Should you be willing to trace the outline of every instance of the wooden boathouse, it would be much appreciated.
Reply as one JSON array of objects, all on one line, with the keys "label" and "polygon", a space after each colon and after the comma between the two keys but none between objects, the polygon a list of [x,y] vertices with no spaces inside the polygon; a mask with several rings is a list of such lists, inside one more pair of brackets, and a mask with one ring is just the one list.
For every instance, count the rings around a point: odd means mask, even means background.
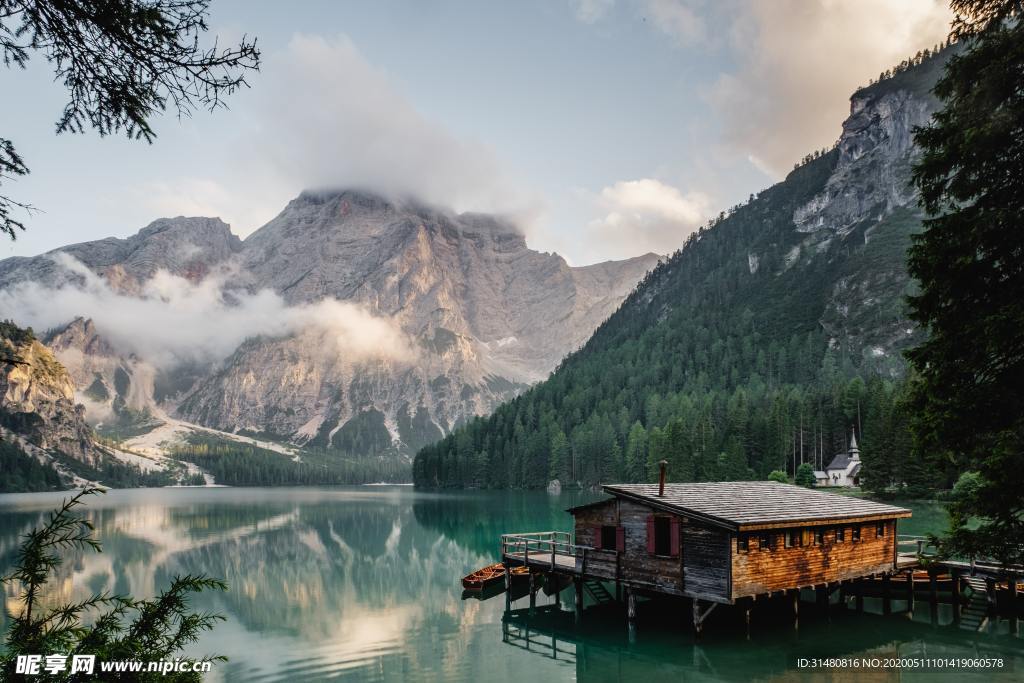
[{"label": "wooden boathouse", "polygon": [[602,487],[610,498],[569,509],[574,518],[574,533],[554,532],[502,535],[502,560],[507,566],[526,565],[532,570],[573,577],[578,608],[582,605],[582,582],[592,580],[614,582],[617,595],[626,590],[628,616],[635,617],[635,595],[674,595],[692,599],[695,629],[716,605],[747,602],[779,593],[793,593],[795,604],[799,589],[812,588],[829,591],[849,581],[874,576],[888,576],[898,570],[897,521],[911,516],[909,509],[770,481],[659,484],[615,484]]}]

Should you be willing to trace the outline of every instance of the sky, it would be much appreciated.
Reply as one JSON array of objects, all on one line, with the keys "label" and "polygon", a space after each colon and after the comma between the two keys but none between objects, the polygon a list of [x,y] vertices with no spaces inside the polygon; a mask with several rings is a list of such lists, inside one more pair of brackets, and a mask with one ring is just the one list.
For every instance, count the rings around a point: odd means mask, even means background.
[{"label": "sky", "polygon": [[5,101],[0,136],[11,139],[32,173],[3,185],[2,193],[37,207],[16,242],[0,241],[0,258],[38,254],[71,243],[133,234],[156,218],[183,215],[220,216],[243,238],[273,218],[303,189],[356,187],[412,197],[457,210],[496,212],[513,219],[534,249],[558,252],[574,265],[675,250],[707,219],[783,178],[798,159],[837,140],[852,92],[880,72],[946,37],[951,16],[946,3],[935,0],[521,0],[517,2],[459,2],[443,0],[277,1],[211,0],[210,39],[216,34],[223,45],[245,34],[256,36],[264,57],[261,71],[248,77],[251,87],[230,97],[228,110],[156,117],[154,144],[94,134],[53,134],[67,95],[40,54],[25,69],[2,72]]}]

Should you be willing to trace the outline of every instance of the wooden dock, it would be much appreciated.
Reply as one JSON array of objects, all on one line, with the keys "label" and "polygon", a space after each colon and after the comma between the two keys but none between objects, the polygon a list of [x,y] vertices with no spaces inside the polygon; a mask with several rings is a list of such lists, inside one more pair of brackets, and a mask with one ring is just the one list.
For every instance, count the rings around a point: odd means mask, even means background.
[{"label": "wooden dock", "polygon": [[939,602],[953,603],[955,619],[969,628],[983,628],[985,619],[1000,610],[1000,594],[1012,617],[1015,631],[1023,567],[1008,567],[986,562],[940,561],[926,538],[897,535],[898,522],[912,515],[906,508],[773,482],[730,482],[666,483],[663,462],[660,484],[617,484],[602,487],[610,497],[567,510],[573,517],[573,530],[502,534],[500,538],[501,561],[507,567],[528,567],[531,610],[535,606],[536,576],[544,576],[546,587],[574,585],[577,615],[582,612],[585,591],[598,601],[624,603],[628,622],[635,621],[637,599],[671,596],[690,600],[694,629],[699,633],[706,618],[721,604],[740,608],[748,625],[755,603],[781,599],[790,604],[796,624],[802,592],[812,592],[819,607],[827,609],[837,594],[843,605],[852,600],[861,612],[865,595],[881,597],[885,615],[891,613],[894,601],[902,602],[911,613],[920,592],[937,620]]}]

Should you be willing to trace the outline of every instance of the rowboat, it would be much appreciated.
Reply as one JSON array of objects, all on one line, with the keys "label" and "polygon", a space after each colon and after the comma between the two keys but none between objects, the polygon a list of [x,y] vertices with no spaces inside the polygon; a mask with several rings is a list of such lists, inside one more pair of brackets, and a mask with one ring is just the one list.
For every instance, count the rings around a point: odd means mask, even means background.
[{"label": "rowboat", "polygon": [[462,580],[462,584],[465,589],[479,591],[504,579],[506,569],[502,563],[497,563],[492,565],[479,569],[466,576]]},{"label": "rowboat", "polygon": [[[482,590],[486,587],[499,583],[504,579],[506,572],[504,565],[500,563],[497,563],[492,565],[479,569],[466,576],[462,580],[462,584],[465,589],[471,591],[478,591]],[[520,566],[511,568],[511,578],[514,580],[518,578],[528,576],[529,572],[527,567]]]}]

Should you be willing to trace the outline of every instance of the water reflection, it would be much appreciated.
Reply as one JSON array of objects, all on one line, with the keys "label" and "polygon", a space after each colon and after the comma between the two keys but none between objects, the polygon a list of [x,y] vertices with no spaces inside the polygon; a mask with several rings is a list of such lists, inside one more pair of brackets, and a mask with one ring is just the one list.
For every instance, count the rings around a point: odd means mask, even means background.
[{"label": "water reflection", "polygon": [[[630,643],[620,611],[590,608],[578,626],[569,607],[572,593],[539,598],[539,615],[527,624],[520,609],[529,604],[521,588],[506,619],[504,595],[483,601],[462,598],[461,576],[496,559],[498,534],[509,531],[566,529],[572,520],[563,509],[594,497],[588,493],[550,497],[543,493],[494,492],[445,495],[416,493],[405,487],[318,489],[252,489],[115,491],[91,501],[85,512],[95,524],[106,552],[76,554],[62,566],[51,598],[63,601],[106,590],[150,597],[175,574],[204,573],[225,579],[231,588],[226,594],[206,597],[197,607],[219,610],[229,619],[197,647],[196,653],[225,653],[232,661],[215,669],[212,681],[309,681],[338,678],[362,681],[507,680],[637,680],[647,676],[716,679],[769,678],[793,672],[792,654],[812,650],[857,652],[918,647],[930,649],[981,647],[966,636],[931,630],[904,632],[899,621],[804,629],[795,637],[789,627],[747,640],[741,631],[728,625],[700,644],[693,643],[685,627],[688,615],[671,609],[641,620],[636,641]],[[62,499],[58,494],[0,496],[0,552],[6,567],[19,538]],[[575,656],[542,657],[505,643],[510,628],[553,633]],[[1018,639],[1005,646],[997,637],[981,635],[985,644],[1009,651],[1022,672]]]}]

